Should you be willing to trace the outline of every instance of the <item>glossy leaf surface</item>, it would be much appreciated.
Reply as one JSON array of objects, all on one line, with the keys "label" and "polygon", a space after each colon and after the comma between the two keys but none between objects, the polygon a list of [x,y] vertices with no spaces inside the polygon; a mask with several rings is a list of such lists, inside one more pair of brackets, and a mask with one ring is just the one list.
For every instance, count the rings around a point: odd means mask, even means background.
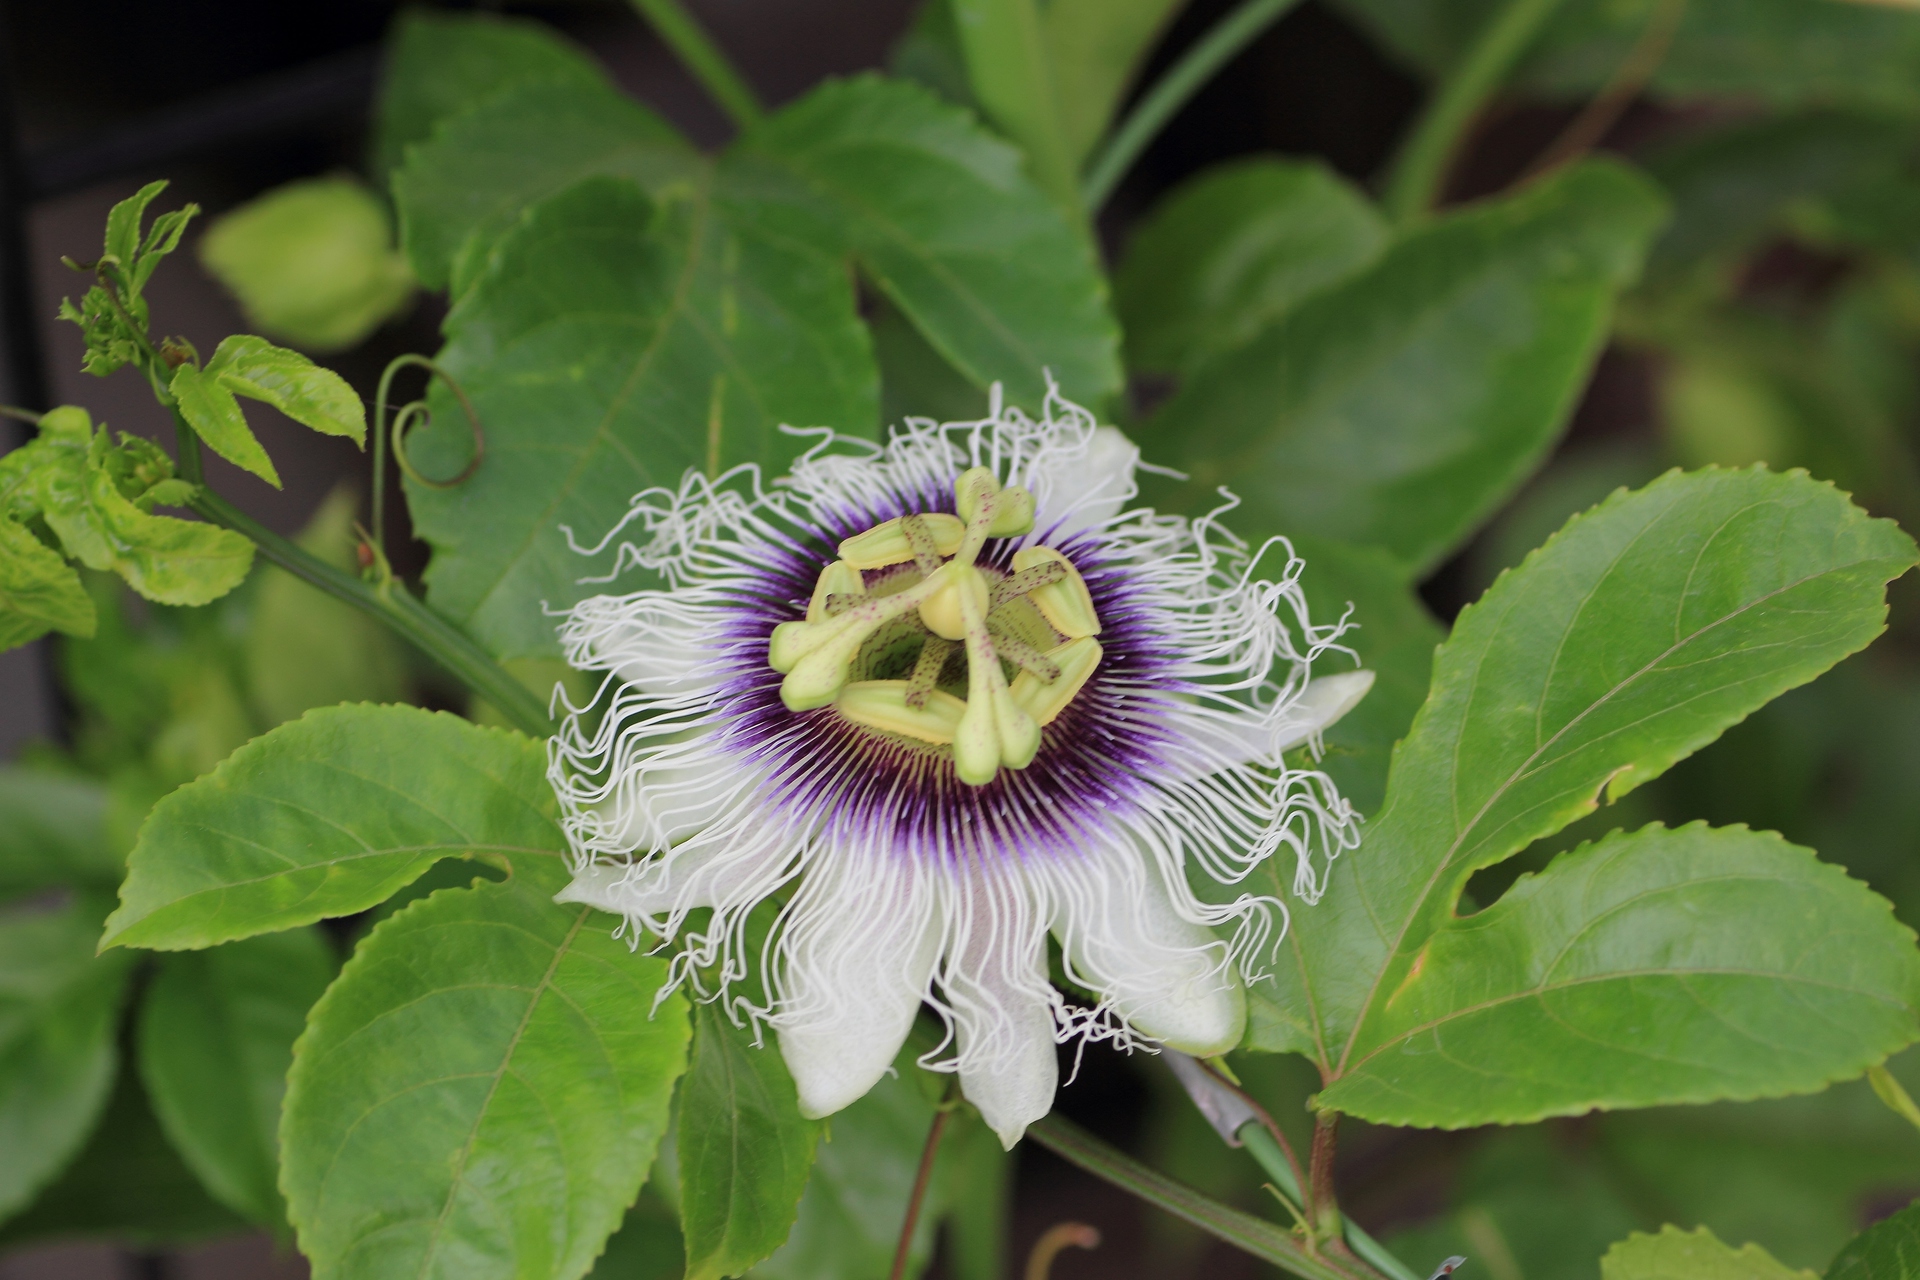
[{"label": "glossy leaf surface", "polygon": [[822,1124],[800,1116],[794,1084],[771,1034],[763,1046],[755,1046],[750,1032],[733,1026],[716,1004],[704,1003],[694,1008],[692,1052],[686,1075],[679,1088],[675,1110],[681,1222],[688,1280],[740,1275],[785,1243],[809,1177]]},{"label": "glossy leaf surface", "polygon": [[1069,398],[1096,405],[1120,386],[1117,334],[1091,244],[1023,172],[1019,153],[975,124],[966,113],[907,83],[863,76],[825,84],[745,135],[731,157],[724,198],[738,216],[764,228],[854,256],[864,273],[898,306],[944,358],[981,388],[1002,381],[1013,401],[1038,407],[1049,369]]},{"label": "glossy leaf surface", "polygon": [[612,918],[550,901],[568,879],[558,859],[523,858],[508,881],[435,893],[385,921],[362,944],[315,1010],[296,1050],[281,1131],[284,1186],[301,1247],[318,1277],[444,1277],[465,1280],[530,1276],[566,1280],[584,1275],[638,1192],[667,1122],[670,1093],[686,1062],[686,1003],[677,996],[655,1006],[667,961],[637,955],[612,935]]},{"label": "glossy leaf surface", "polygon": [[1320,1095],[1320,1104],[1388,1123],[1449,1127],[1488,1123],[1528,1123],[1552,1114],[1809,1091],[1859,1072],[1920,1034],[1920,954],[1885,902],[1839,870],[1772,834],[1696,825],[1618,833],[1559,859],[1474,916],[1447,922],[1426,941],[1399,987],[1371,1008],[1354,1038],[1340,1079]]},{"label": "glossy leaf surface", "polygon": [[223,340],[205,367],[204,375],[217,381],[232,394],[265,402],[291,419],[322,434],[344,436],[364,447],[366,432],[366,407],[343,378],[299,353],[278,347],[252,335],[234,335]]},{"label": "glossy leaf surface", "polygon": [[[486,427],[488,455],[471,479],[454,489],[408,488],[416,528],[436,549],[427,577],[433,603],[504,656],[558,655],[553,619],[542,614],[608,588],[579,579],[603,571],[611,556],[591,560],[570,549],[563,525],[590,544],[621,520],[633,495],[652,486],[678,486],[686,470],[718,472],[751,461],[778,475],[807,442],[777,430],[781,424],[829,425],[861,435],[872,431],[878,399],[871,353],[842,264],[791,239],[720,217],[702,192],[687,192],[656,204],[626,181],[596,178],[532,210],[496,250],[488,271],[450,316],[441,363],[464,385]],[[415,462],[429,477],[455,474],[471,454],[467,423],[451,397],[436,392],[434,426],[416,433]]]},{"label": "glossy leaf surface", "polygon": [[316,710],[249,743],[203,777],[171,793],[155,807],[131,856],[119,908],[109,919],[103,945],[189,950],[358,912],[377,904],[445,857],[546,858],[564,848],[545,775],[545,752],[529,738],[414,708],[357,705]]},{"label": "glossy leaf surface", "polygon": [[1432,693],[1394,757],[1385,810],[1368,825],[1361,849],[1336,861],[1326,896],[1312,909],[1298,909],[1275,976],[1275,1008],[1292,1012],[1286,1027],[1270,1026],[1258,1047],[1306,1052],[1338,1074],[1354,1059],[1361,1015],[1380,1017],[1436,931],[1449,926],[1460,889],[1473,870],[1502,860],[1595,808],[1602,793],[1615,798],[1657,775],[1784,690],[1805,682],[1877,636],[1886,617],[1883,584],[1913,564],[1916,548],[1892,523],[1868,519],[1837,492],[1800,474],[1776,475],[1757,470],[1669,474],[1638,492],[1621,493],[1576,519],[1463,613],[1436,659]]},{"label": "glossy leaf surface", "polygon": [[1213,505],[1218,485],[1230,485],[1245,503],[1235,517],[1244,530],[1311,534],[1384,547],[1417,574],[1448,552],[1534,469],[1567,420],[1605,335],[1614,293],[1632,278],[1661,213],[1661,201],[1645,181],[1612,163],[1590,162],[1503,200],[1453,214],[1402,238],[1369,269],[1307,301],[1239,350],[1195,375],[1139,432],[1147,459],[1188,473],[1189,482],[1157,484],[1148,496],[1197,512]]},{"label": "glossy leaf surface", "polygon": [[107,1099],[119,1059],[113,1036],[132,960],[131,956],[93,956],[98,903],[79,897],[58,910],[17,907],[0,913],[0,1152],[0,1219],[20,1209],[81,1147]]},{"label": "glossy leaf surface", "polygon": [[1129,367],[1138,372],[1186,373],[1248,342],[1309,295],[1364,268],[1384,250],[1389,235],[1385,219],[1365,196],[1322,164],[1259,158],[1221,165],[1182,185],[1159,205],[1134,234],[1115,280],[1116,301],[1126,334]]},{"label": "glossy leaf surface", "polygon": [[284,1229],[285,1211],[276,1183],[278,1167],[277,1128],[294,1041],[303,1029],[307,1011],[331,982],[337,964],[328,941],[310,927],[236,942],[205,951],[167,955],[140,1009],[138,1062],[147,1093],[171,1141],[201,1181],[223,1203],[262,1227]]}]

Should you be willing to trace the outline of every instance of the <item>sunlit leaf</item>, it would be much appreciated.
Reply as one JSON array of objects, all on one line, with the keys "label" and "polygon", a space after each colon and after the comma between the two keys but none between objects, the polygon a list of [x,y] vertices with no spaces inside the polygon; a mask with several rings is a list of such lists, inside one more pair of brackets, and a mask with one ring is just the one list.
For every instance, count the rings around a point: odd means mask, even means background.
[{"label": "sunlit leaf", "polygon": [[331,980],[337,963],[325,938],[311,927],[166,957],[140,1010],[139,1065],[150,1099],[174,1146],[217,1199],[259,1225],[283,1229],[286,1213],[276,1183],[278,1165],[277,1128],[294,1041],[303,1029],[307,1012]]},{"label": "sunlit leaf", "polygon": [[357,705],[316,710],[247,744],[208,775],[166,796],[143,827],[102,945],[190,950],[371,908],[445,857],[549,860],[564,848],[540,745],[519,735],[412,708]]},{"label": "sunlit leaf", "polygon": [[1774,834],[1692,825],[1676,830],[1655,827],[1613,836],[1557,859],[1543,874],[1521,878],[1496,904],[1464,920],[1448,921],[1427,938],[1395,990],[1374,1003],[1351,1041],[1339,1079],[1320,1095],[1320,1104],[1386,1123],[1450,1127],[1535,1121],[1549,1114],[1809,1091],[1858,1072],[1920,1034],[1920,953],[1883,898]]},{"label": "sunlit leaf", "polygon": [[1291,1012],[1257,1047],[1307,1052],[1337,1076],[1353,1058],[1362,1013],[1381,1016],[1437,929],[1448,927],[1459,892],[1473,870],[1495,863],[1657,775],[1781,692],[1812,678],[1880,633],[1886,616],[1883,584],[1915,563],[1915,546],[1894,524],[1868,519],[1837,492],[1802,475],[1756,471],[1672,473],[1639,491],[1617,495],[1574,521],[1461,615],[1436,660],[1432,694],[1394,757],[1385,810],[1368,824],[1361,849],[1337,860],[1323,900],[1297,910],[1273,976],[1274,1008]]},{"label": "sunlit leaf", "polygon": [[584,1275],[636,1195],[664,1130],[673,1083],[685,1066],[688,1025],[684,999],[654,1000],[668,970],[665,959],[640,956],[612,935],[612,919],[550,901],[568,877],[557,859],[527,858],[508,881],[437,893],[388,919],[363,943],[314,1011],[296,1050],[281,1132],[284,1186],[301,1246],[317,1278],[410,1276],[467,1280],[532,1276],[568,1280]]},{"label": "sunlit leaf", "polygon": [[169,389],[182,414],[203,442],[216,453],[278,488],[282,486],[277,471],[247,423],[234,392],[213,374],[189,362],[175,370]]},{"label": "sunlit leaf", "polygon": [[324,434],[348,437],[364,447],[366,431],[366,406],[343,378],[299,353],[280,348],[252,335],[234,335],[223,340],[205,367],[205,376],[216,379],[233,394],[266,402],[291,419]]},{"label": "sunlit leaf", "polygon": [[94,607],[75,571],[58,552],[46,546],[22,525],[0,514],[0,649],[13,648],[53,629],[81,636],[93,635],[97,621]]},{"label": "sunlit leaf", "polygon": [[1757,1245],[1747,1244],[1737,1250],[1725,1244],[1704,1227],[1690,1233],[1668,1225],[1656,1235],[1635,1234],[1614,1245],[1601,1260],[1601,1280],[1812,1280],[1813,1272],[1792,1270],[1779,1263]]}]

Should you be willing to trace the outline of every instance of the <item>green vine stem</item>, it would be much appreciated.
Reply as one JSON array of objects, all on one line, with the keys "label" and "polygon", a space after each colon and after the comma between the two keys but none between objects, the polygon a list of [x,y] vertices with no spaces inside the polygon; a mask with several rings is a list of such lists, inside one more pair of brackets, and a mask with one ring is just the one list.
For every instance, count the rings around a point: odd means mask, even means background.
[{"label": "green vine stem", "polygon": [[1099,209],[1150,142],[1212,76],[1300,0],[1247,0],[1191,46],[1136,104],[1090,163],[1081,186],[1084,205],[1091,212]]},{"label": "green vine stem", "polygon": [[[1303,1203],[1301,1189],[1291,1163],[1275,1139],[1258,1120],[1241,1127],[1237,1134],[1243,1146],[1294,1205]],[[1423,1280],[1349,1218],[1343,1217],[1343,1237],[1353,1253],[1393,1280]]]},{"label": "green vine stem", "polygon": [[1352,1268],[1347,1260],[1308,1251],[1289,1233],[1263,1219],[1223,1205],[1115,1149],[1056,1113],[1030,1125],[1027,1132],[1034,1140],[1070,1162],[1121,1189],[1188,1222],[1223,1241],[1306,1280],[1362,1280],[1371,1273]]},{"label": "green vine stem", "polygon": [[737,127],[744,130],[763,118],[763,109],[742,76],[707,33],[677,0],[631,0],[633,5]]},{"label": "green vine stem", "polygon": [[555,730],[540,698],[502,668],[468,636],[391,580],[375,586],[314,556],[249,517],[205,485],[198,437],[174,403],[169,402],[179,440],[177,473],[199,489],[189,508],[205,519],[247,537],[267,559],[306,582],[374,616],[498,709],[515,727],[531,736],[545,738]]},{"label": "green vine stem", "polygon": [[1446,173],[1463,135],[1491,95],[1498,90],[1558,5],[1559,0],[1508,0],[1453,69],[1443,78],[1389,171],[1383,198],[1387,212],[1396,222],[1408,223],[1426,214],[1436,202]]}]

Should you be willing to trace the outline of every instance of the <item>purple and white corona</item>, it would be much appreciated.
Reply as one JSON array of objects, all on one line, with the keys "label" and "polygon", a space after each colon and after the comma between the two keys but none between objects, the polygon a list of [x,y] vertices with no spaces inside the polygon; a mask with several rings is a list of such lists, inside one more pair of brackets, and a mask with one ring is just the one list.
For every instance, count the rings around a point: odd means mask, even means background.
[{"label": "purple and white corona", "polygon": [[[1324,775],[1285,760],[1355,703],[1372,682],[1367,671],[1315,675],[1345,624],[1313,625],[1297,580],[1303,566],[1283,542],[1253,552],[1217,524],[1133,508],[1138,449],[1055,393],[1039,422],[999,402],[983,422],[911,421],[880,447],[824,433],[784,479],[767,486],[752,467],[639,495],[620,529],[618,569],[635,564],[658,573],[665,587],[585,600],[565,617],[563,643],[574,666],[608,673],[594,701],[572,711],[551,747],[551,774],[575,857],[575,881],[560,897],[624,915],[635,935],[680,940],[674,977],[774,1030],[808,1116],[827,1116],[861,1097],[889,1068],[923,1003],[943,1017],[951,1034],[925,1065],[950,1070],[1007,1146],[1050,1108],[1057,1083],[1055,1044],[1077,1036],[1158,1042],[1201,1056],[1231,1049],[1244,1031],[1243,969],[1287,924],[1283,902],[1234,889],[1265,858],[1291,856],[1295,897],[1317,899],[1329,860],[1356,841],[1356,818]],[[1049,982],[1050,931],[1071,983],[1100,996],[1094,1008],[1074,1005]],[[771,899],[772,933],[749,952],[748,913]],[[764,1004],[737,994],[755,954]]]}]

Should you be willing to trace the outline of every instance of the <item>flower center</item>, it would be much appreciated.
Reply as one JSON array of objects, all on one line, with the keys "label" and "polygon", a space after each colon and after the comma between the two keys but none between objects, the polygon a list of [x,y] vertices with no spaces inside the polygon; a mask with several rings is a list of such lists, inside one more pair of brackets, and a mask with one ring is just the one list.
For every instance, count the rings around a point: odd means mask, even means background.
[{"label": "flower center", "polygon": [[976,563],[987,538],[1021,536],[1033,529],[1033,497],[1020,487],[1001,488],[989,469],[975,468],[960,476],[955,485],[957,514],[933,513],[902,515],[841,542],[838,559],[820,573],[805,619],[776,626],[769,646],[769,664],[784,675],[781,699],[794,712],[830,705],[846,720],[881,733],[951,750],[959,778],[972,786],[990,783],[1001,767],[1025,768],[1039,751],[1040,731],[1069,705],[1101,661],[1100,622],[1085,583],[1070,559],[1050,547],[1029,546],[1014,553],[1011,573]]}]

